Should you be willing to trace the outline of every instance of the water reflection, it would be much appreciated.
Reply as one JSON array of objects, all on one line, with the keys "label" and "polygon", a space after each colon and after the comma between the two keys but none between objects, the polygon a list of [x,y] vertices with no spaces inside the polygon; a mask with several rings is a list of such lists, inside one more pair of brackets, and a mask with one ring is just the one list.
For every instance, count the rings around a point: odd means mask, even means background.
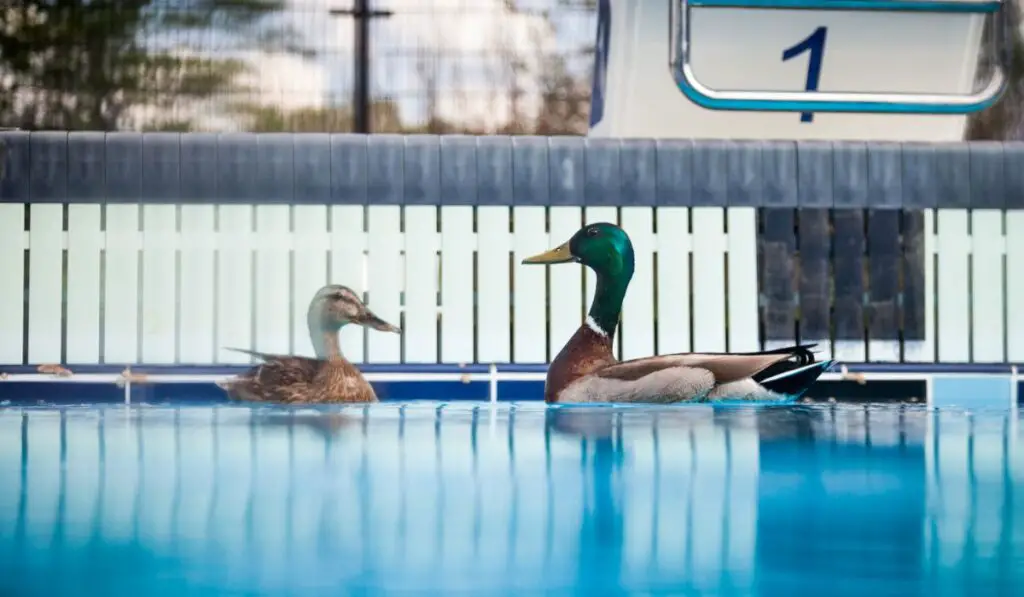
[{"label": "water reflection", "polygon": [[811,593],[928,595],[999,592],[1024,582],[1024,532],[1016,419],[1004,413],[930,412],[922,408],[644,408],[444,405],[421,403],[338,409],[251,409],[234,406],[0,409],[0,594],[49,596],[89,591],[107,595],[316,594],[414,590],[427,592],[592,594],[671,593],[787,595]]}]

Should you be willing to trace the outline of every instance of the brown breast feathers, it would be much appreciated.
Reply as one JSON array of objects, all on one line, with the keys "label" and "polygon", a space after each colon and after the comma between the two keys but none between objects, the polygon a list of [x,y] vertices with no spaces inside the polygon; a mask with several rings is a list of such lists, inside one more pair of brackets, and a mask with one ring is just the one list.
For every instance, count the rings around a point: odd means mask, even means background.
[{"label": "brown breast feathers", "polygon": [[575,333],[552,362],[547,373],[545,387],[545,400],[549,403],[557,403],[559,394],[570,384],[576,380],[616,361],[611,351],[611,339],[594,331],[584,324]]}]

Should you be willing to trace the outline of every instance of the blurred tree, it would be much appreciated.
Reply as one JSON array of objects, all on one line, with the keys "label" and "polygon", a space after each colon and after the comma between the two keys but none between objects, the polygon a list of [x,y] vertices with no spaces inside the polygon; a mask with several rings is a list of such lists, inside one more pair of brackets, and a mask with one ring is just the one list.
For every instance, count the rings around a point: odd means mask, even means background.
[{"label": "blurred tree", "polygon": [[[1009,33],[1012,37],[1012,47],[1009,57],[1009,67],[1006,73],[1008,82],[1006,91],[1001,99],[992,107],[982,112],[973,114],[969,118],[965,137],[969,140],[1024,140],[1024,41],[1021,34],[1020,11],[1016,2],[1010,2],[1005,6],[1010,22]],[[988,51],[984,56],[979,71],[979,78],[988,78],[992,66],[1001,58]],[[983,44],[989,45],[990,38],[996,33],[990,23],[983,36]]]},{"label": "blurred tree", "polygon": [[[126,128],[189,130],[192,117],[177,114],[166,115],[170,108],[190,100],[212,98],[237,88],[237,78],[248,66],[238,51],[272,45],[278,50],[305,53],[295,32],[271,19],[286,6],[285,0],[52,0],[21,0],[0,7],[0,126],[18,126],[25,129],[107,130]],[[216,43],[219,52],[214,55],[190,52],[199,34]]]}]

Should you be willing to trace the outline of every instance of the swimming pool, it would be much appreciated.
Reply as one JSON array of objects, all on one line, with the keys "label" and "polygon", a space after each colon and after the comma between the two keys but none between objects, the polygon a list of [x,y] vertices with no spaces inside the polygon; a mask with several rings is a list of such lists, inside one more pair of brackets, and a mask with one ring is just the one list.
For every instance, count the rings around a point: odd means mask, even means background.
[{"label": "swimming pool", "polygon": [[0,408],[0,596],[106,595],[358,595],[411,591],[420,594],[680,595],[953,595],[1012,594],[1024,581],[1024,479],[1016,411],[994,409],[975,412],[912,406],[660,407],[549,407],[539,403],[416,402],[342,408],[281,408],[215,404]]}]

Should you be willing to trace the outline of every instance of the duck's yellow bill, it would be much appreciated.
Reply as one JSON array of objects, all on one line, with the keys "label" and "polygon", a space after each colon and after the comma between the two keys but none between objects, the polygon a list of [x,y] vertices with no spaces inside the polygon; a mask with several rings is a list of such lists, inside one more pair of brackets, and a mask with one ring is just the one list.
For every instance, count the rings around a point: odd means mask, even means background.
[{"label": "duck's yellow bill", "polygon": [[558,247],[536,255],[527,258],[522,261],[523,264],[545,264],[566,263],[574,260],[569,247],[569,243],[564,243]]}]

